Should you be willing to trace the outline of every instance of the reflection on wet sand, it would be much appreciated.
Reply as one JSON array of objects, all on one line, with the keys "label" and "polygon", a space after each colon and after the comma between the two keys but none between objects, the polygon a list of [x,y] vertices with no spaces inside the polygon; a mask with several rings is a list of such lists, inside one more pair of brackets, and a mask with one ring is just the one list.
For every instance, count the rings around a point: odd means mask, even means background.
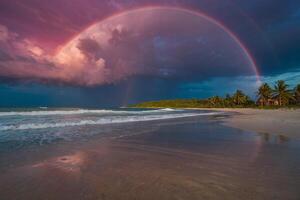
[{"label": "reflection on wet sand", "polygon": [[[95,141],[66,145],[65,150],[75,145],[77,150],[62,152],[55,156],[30,164],[19,166],[11,167],[0,175],[0,195],[6,199],[48,199],[52,200],[61,199],[67,200],[72,199],[120,199],[124,200],[141,199],[231,199],[299,199],[300,173],[300,160],[296,149],[290,149],[285,145],[265,143],[265,135],[259,140],[257,134],[251,134],[213,124],[203,126],[198,123],[185,124],[165,126],[152,132],[108,141],[104,143]],[[38,152],[43,156],[43,149]],[[56,145],[51,151],[56,151]],[[270,136],[266,137],[269,142]]]},{"label": "reflection on wet sand", "polygon": [[260,133],[260,135],[266,143],[267,142],[275,143],[279,144],[283,144],[289,141],[289,137],[288,137],[284,135],[277,135],[266,133]]},{"label": "reflection on wet sand", "polygon": [[279,143],[281,143],[281,144],[289,141],[289,138],[288,137],[283,135],[279,135],[278,138]]},{"label": "reflection on wet sand", "polygon": [[261,133],[262,136],[265,142],[269,142],[270,140],[270,134],[268,133]]},{"label": "reflection on wet sand", "polygon": [[85,154],[81,152],[77,152],[72,155],[61,156],[56,158],[47,160],[40,163],[35,164],[31,167],[35,168],[42,167],[46,167],[51,168],[49,167],[60,169],[67,172],[78,172],[84,164],[85,158]]}]

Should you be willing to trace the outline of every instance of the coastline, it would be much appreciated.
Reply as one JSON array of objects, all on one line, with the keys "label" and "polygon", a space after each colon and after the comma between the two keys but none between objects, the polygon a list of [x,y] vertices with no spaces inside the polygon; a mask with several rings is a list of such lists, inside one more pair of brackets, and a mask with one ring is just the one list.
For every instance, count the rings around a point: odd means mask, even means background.
[{"label": "coastline", "polygon": [[231,127],[245,130],[254,131],[260,133],[264,133],[280,135],[296,139],[300,139],[300,109],[285,109],[269,110],[263,109],[241,108],[225,108],[199,109],[195,108],[194,110],[209,110],[229,112],[233,114],[229,117],[222,119],[224,125]]},{"label": "coastline", "polygon": [[[232,115],[221,120],[223,125],[244,130],[253,131],[259,133],[264,133],[271,134],[280,135],[296,139],[300,139],[300,109],[288,109],[284,108],[280,109],[266,109],[244,108],[175,108],[178,109],[194,110],[213,111],[218,111],[231,113]],[[161,109],[167,107],[148,107],[154,109]]]}]

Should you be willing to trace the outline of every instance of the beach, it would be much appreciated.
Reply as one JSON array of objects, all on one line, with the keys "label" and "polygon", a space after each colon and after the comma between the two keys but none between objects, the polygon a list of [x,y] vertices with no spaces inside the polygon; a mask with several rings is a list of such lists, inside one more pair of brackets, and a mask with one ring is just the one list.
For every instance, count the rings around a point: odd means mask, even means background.
[{"label": "beach", "polygon": [[214,108],[210,109],[202,109],[205,110],[214,110],[228,112],[232,113],[231,117],[226,118],[222,121],[225,125],[241,129],[248,130],[261,133],[275,134],[298,139],[300,138],[300,109],[278,109],[274,110],[260,109],[246,109],[248,108],[240,109],[235,109],[225,108],[223,109]]},{"label": "beach", "polygon": [[[2,126],[1,136],[0,153],[0,197],[7,200],[24,199],[74,200],[72,199],[88,200],[101,199],[105,200],[156,199],[166,200],[171,199],[228,199],[233,200],[246,199],[285,199],[298,200],[300,196],[299,190],[300,184],[300,159],[299,155],[300,141],[296,138],[283,137],[276,134],[261,133],[228,126],[224,122],[240,115],[222,111],[190,111],[167,109],[158,109],[154,110],[137,110],[57,111],[26,113],[2,113],[2,122],[16,120],[15,126]],[[19,124],[33,119],[36,124]],[[37,116],[41,120],[37,124]],[[63,118],[64,124],[59,122]]]}]

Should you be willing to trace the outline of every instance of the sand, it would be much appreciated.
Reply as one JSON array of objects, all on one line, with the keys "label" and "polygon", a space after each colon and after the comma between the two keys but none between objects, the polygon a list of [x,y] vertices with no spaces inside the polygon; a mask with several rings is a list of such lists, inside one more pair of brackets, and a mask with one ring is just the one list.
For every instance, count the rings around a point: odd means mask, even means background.
[{"label": "sand", "polygon": [[[209,109],[212,110],[224,111],[233,113],[232,117],[224,118],[223,123],[228,126],[241,129],[253,131],[260,133],[264,133],[280,135],[286,136],[291,138],[300,139],[300,109],[283,109],[273,110],[251,109]],[[208,110],[207,108],[202,110]]]},{"label": "sand", "polygon": [[[163,200],[178,199],[199,200],[204,199],[245,200],[284,199],[299,200],[300,176],[300,159],[299,154],[300,142],[292,139],[285,140],[275,135],[259,134],[234,128],[220,124],[220,119],[224,118],[223,114],[216,116],[203,116],[178,119],[126,124],[120,124],[106,127],[107,137],[98,134],[80,139],[57,141],[51,144],[41,145],[27,145],[12,151],[0,152],[0,200],[23,199],[38,200],[42,199],[55,200],[71,200],[75,199],[86,200],[129,200],[136,199],[149,200],[158,199]],[[234,115],[228,117],[239,119],[243,116],[252,115],[236,111]],[[78,129],[80,134],[85,134],[89,129]],[[117,131],[123,137],[109,137],[114,135]]]}]

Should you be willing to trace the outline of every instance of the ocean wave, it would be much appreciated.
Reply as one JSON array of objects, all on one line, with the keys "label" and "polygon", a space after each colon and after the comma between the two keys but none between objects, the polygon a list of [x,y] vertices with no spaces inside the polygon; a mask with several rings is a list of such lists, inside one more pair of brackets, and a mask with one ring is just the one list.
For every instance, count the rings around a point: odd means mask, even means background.
[{"label": "ocean wave", "polygon": [[160,111],[175,111],[175,109],[167,108],[163,109],[160,109]]},{"label": "ocean wave", "polygon": [[90,114],[136,114],[151,113],[162,112],[166,112],[177,111],[173,109],[160,109],[156,110],[136,111],[132,111],[112,110],[93,110],[83,109],[79,109],[77,110],[62,110],[42,111],[31,111],[17,112],[13,111],[7,112],[0,112],[0,117],[3,116],[40,116],[59,115],[71,115]]},{"label": "ocean wave", "polygon": [[210,113],[190,113],[174,114],[156,115],[134,116],[126,116],[106,117],[95,120],[83,120],[71,122],[51,123],[34,123],[26,124],[10,125],[0,126],[0,131],[17,130],[39,129],[53,128],[66,127],[75,126],[96,125],[112,124],[119,123],[139,122],[146,121],[150,121],[167,119],[182,118],[186,117],[203,116],[214,115],[219,114],[221,113],[216,112],[212,112]]}]

